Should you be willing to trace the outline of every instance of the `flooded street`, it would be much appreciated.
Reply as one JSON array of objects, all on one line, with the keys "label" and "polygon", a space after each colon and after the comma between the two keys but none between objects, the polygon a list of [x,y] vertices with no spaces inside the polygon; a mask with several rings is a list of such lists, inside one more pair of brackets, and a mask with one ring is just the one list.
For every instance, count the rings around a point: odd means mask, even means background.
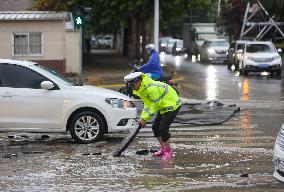
[{"label": "flooded street", "polygon": [[[121,157],[113,157],[112,153],[128,133],[107,134],[100,142],[89,144],[76,144],[69,135],[48,135],[11,133],[7,134],[0,134],[0,191],[89,191],[208,191],[212,192],[219,191],[251,191],[255,192],[264,191],[284,191],[284,185],[277,182],[272,176],[274,169],[272,158],[275,139],[284,118],[284,100],[283,79],[274,77],[251,76],[247,77],[237,76],[235,72],[228,71],[226,65],[214,65],[195,63],[182,60],[178,66],[174,57],[166,56],[165,60],[176,67],[183,97],[185,102],[215,100],[228,104],[235,104],[241,108],[240,113],[221,125],[201,126],[191,126],[184,124],[174,123],[171,128],[172,137],[171,141],[175,156],[171,162],[164,161],[152,156],[152,150],[158,149],[157,141],[153,137],[150,125],[142,129],[133,142]],[[8,138],[9,134],[15,138]]]},{"label": "flooded street", "polygon": [[22,139],[27,141],[15,141],[1,137],[1,187],[1,191],[185,191],[189,190],[198,191],[221,191],[227,189],[231,191],[245,190],[254,191],[266,190],[271,191],[279,191],[283,186],[273,179],[272,175],[273,171],[272,157],[273,151],[274,137],[270,136],[259,130],[257,124],[248,125],[236,117],[222,125],[214,126],[199,126],[189,127],[185,125],[174,124],[172,128],[172,139],[175,156],[172,162],[162,161],[147,151],[142,155],[137,155],[136,151],[157,149],[157,142],[152,136],[151,128],[144,128],[130,146],[121,157],[113,157],[112,153],[115,148],[126,135],[124,133],[105,136],[101,142],[84,145],[75,144],[68,136],[51,136],[45,140],[37,140],[40,136]]}]

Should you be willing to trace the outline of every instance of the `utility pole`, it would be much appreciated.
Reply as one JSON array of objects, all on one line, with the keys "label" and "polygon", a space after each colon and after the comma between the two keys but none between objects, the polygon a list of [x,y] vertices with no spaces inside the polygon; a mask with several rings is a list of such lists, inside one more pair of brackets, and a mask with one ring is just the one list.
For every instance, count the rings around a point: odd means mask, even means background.
[{"label": "utility pole", "polygon": [[80,32],[79,47],[80,51],[79,56],[79,79],[80,83],[83,83],[83,49],[84,51],[83,42],[83,25],[91,21],[91,13],[92,9],[91,7],[87,7],[79,6],[80,7],[76,7],[73,11],[74,16],[75,14],[75,26],[78,30],[78,27]]},{"label": "utility pole", "polygon": [[217,14],[219,18],[220,15],[220,8],[221,0],[218,0]]},{"label": "utility pole", "polygon": [[79,26],[80,34],[79,46],[80,48],[80,62],[79,66],[80,64],[79,71],[80,74],[79,75],[79,82],[82,83],[83,83],[83,68],[82,70],[83,66],[83,48],[84,50],[83,43],[83,34],[82,25]]},{"label": "utility pole", "polygon": [[157,52],[159,52],[159,0],[155,0],[154,3],[154,43],[156,47]]}]

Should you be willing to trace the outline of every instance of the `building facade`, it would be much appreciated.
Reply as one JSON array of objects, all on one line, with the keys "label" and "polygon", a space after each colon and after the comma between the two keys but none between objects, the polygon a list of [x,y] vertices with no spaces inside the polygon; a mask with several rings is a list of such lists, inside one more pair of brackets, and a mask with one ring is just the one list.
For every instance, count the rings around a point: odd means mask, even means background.
[{"label": "building facade", "polygon": [[30,60],[55,69],[63,74],[68,73],[79,73],[79,60],[80,54],[79,41],[80,39],[79,32],[75,30],[71,13],[67,12],[32,11],[10,12],[0,12],[0,29],[1,27],[0,36],[0,58],[4,58],[26,60]]}]

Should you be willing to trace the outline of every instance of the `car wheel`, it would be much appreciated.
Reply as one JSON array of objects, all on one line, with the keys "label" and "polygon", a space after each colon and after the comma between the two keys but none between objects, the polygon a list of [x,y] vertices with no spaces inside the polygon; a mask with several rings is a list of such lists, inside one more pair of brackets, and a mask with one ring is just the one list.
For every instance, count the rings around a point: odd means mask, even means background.
[{"label": "car wheel", "polygon": [[245,76],[249,75],[248,74],[248,71],[243,68],[240,70],[240,74],[241,74]]},{"label": "car wheel", "polygon": [[231,66],[232,66],[229,62],[227,66],[228,70],[231,70]]},{"label": "car wheel", "polygon": [[76,142],[81,143],[91,143],[99,139],[103,135],[105,128],[104,122],[98,113],[91,111],[83,111],[73,116],[75,117],[71,120],[70,127],[70,133],[72,137]]},{"label": "car wheel", "polygon": [[[241,75],[248,75],[248,73],[246,69],[245,71],[244,64],[242,64],[242,68],[239,70]],[[239,63],[239,62],[238,61],[238,63]]]},{"label": "car wheel", "polygon": [[248,71],[243,68],[240,70],[240,73],[245,76],[249,75],[248,74]]}]

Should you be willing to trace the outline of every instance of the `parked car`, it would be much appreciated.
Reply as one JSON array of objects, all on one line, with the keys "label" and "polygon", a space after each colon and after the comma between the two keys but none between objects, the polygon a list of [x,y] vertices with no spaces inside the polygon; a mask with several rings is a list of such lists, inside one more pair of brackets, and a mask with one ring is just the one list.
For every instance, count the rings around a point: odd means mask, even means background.
[{"label": "parked car", "polygon": [[109,35],[105,36],[104,37],[104,46],[107,48],[113,49],[113,37]]},{"label": "parked car", "polygon": [[282,62],[281,57],[278,52],[282,52],[281,48],[277,50],[276,49],[272,42],[268,41],[252,41],[250,42],[246,42],[243,50],[239,50],[236,52],[243,55],[239,58],[239,62],[237,66],[238,67],[241,74],[248,75],[249,72],[261,72],[265,71],[267,72],[274,73],[275,72],[279,77],[281,74],[281,70]]},{"label": "parked car", "polygon": [[56,72],[50,69],[29,61],[25,61],[0,59],[0,132],[69,132],[75,141],[81,143],[89,143],[98,140],[104,133],[128,130],[137,126],[135,120],[137,115],[137,111],[131,98],[118,92],[89,85],[80,85],[62,76]]},{"label": "parked car", "polygon": [[241,55],[241,54],[236,52],[239,50],[243,50],[245,42],[247,41],[244,40],[236,40],[238,41],[233,41],[230,45],[229,50],[228,48],[227,61],[227,65],[228,69],[232,70],[231,69],[233,65],[235,68],[235,70],[238,70],[237,65],[235,64],[237,64],[239,59]]},{"label": "parked car", "polygon": [[274,150],[274,154],[273,158],[275,167],[274,173],[273,175],[275,179],[284,184],[284,124],[282,124],[282,126],[279,131],[278,136],[275,143]]},{"label": "parked car", "polygon": [[168,42],[170,39],[174,39],[171,37],[162,37],[162,39],[161,37],[159,41],[160,49],[159,48],[160,52],[165,52],[166,50],[167,44],[168,46]]},{"label": "parked car", "polygon": [[112,49],[113,47],[113,37],[112,35],[108,35],[102,36],[100,35],[96,37],[96,47],[101,48],[108,48]]},{"label": "parked car", "polygon": [[203,62],[222,62],[222,63],[227,61],[227,54],[226,56],[229,46],[229,44],[227,40],[225,39],[212,39],[210,40],[205,40],[203,44],[200,49],[200,60]]}]

